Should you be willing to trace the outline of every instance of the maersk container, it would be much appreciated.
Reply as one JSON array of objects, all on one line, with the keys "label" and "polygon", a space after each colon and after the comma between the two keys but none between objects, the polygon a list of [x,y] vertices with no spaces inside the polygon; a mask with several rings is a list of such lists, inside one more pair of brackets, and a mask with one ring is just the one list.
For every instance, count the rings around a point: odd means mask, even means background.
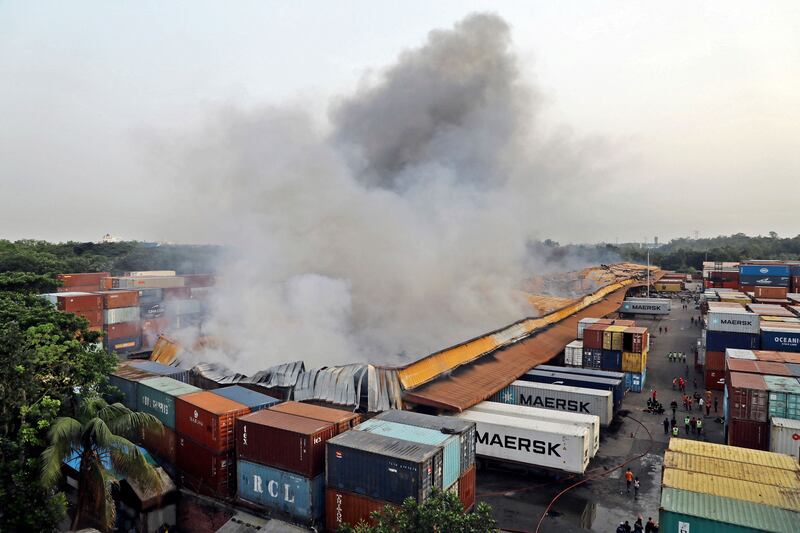
[{"label": "maersk container", "polygon": [[583,342],[580,340],[575,340],[565,346],[565,364],[569,366],[579,367],[583,367]]},{"label": "maersk container", "polygon": [[506,462],[579,474],[583,474],[588,466],[590,456],[591,440],[585,427],[566,424],[533,420],[490,413],[466,410],[456,417],[476,423],[477,456]]},{"label": "maersk container", "polygon": [[458,479],[461,473],[460,454],[460,441],[457,435],[448,435],[435,430],[383,420],[371,419],[356,426],[354,430],[365,431],[396,439],[443,447],[442,463],[434,465],[434,485],[446,489],[452,486]]},{"label": "maersk container", "polygon": [[524,381],[529,381],[586,388],[600,390],[607,390],[612,392],[614,408],[615,410],[620,408],[624,397],[624,389],[621,379],[609,379],[562,372],[549,372],[538,370],[530,370],[519,378]]},{"label": "maersk container", "polygon": [[434,487],[434,465],[441,461],[442,451],[440,447],[389,438],[384,436],[362,431],[347,431],[328,440],[326,444],[326,483],[328,487],[348,491],[378,500],[399,504],[409,497],[420,503],[428,499]]},{"label": "maersk container", "polygon": [[473,411],[490,413],[533,420],[570,424],[587,429],[591,444],[590,449],[590,457],[594,457],[599,449],[600,421],[598,416],[592,415],[586,415],[575,413],[559,412],[547,409],[538,408],[487,401],[483,401],[469,409]]},{"label": "maersk container", "polygon": [[698,492],[693,492],[667,487],[662,487],[659,521],[660,531],[679,533],[753,533],[767,531],[778,533],[794,533],[797,529],[797,514],[791,511],[756,503]]},{"label": "maersk container", "polygon": [[800,330],[787,328],[769,327],[761,327],[761,349],[768,350],[791,352],[800,352]]},{"label": "maersk container", "polygon": [[583,367],[587,369],[600,369],[602,366],[602,349],[586,348],[585,346],[583,354]]},{"label": "maersk container", "polygon": [[770,417],[788,418],[789,419],[800,420],[800,381],[795,377],[765,375],[763,378],[766,384],[769,395],[768,412]]},{"label": "maersk container", "polygon": [[238,385],[215,389],[210,392],[222,397],[238,402],[250,408],[251,411],[257,411],[279,403],[279,400],[270,396],[253,391]]},{"label": "maersk container", "polygon": [[622,368],[622,352],[617,350],[607,350],[603,349],[601,355],[601,367],[603,370],[614,371],[620,371]]},{"label": "maersk container", "polygon": [[104,324],[114,324],[124,322],[134,322],[140,320],[140,308],[138,307],[131,307],[108,309],[104,310]]},{"label": "maersk container", "polygon": [[433,416],[409,411],[392,409],[378,414],[374,419],[383,420],[425,428],[448,434],[459,435],[461,448],[461,473],[464,474],[475,462],[475,424],[448,416]]},{"label": "maersk container", "polygon": [[138,387],[138,410],[152,415],[159,419],[166,426],[175,430],[175,399],[179,396],[201,391],[201,389],[168,377],[155,377],[140,381]]},{"label": "maersk container", "polygon": [[632,392],[641,393],[645,386],[646,376],[646,368],[642,373],[625,372],[625,384],[626,388]]},{"label": "maersk container", "polygon": [[770,433],[769,450],[773,452],[785,454],[792,456],[796,461],[800,461],[800,420],[777,417],[770,418]]},{"label": "maersk container", "polygon": [[614,413],[612,391],[591,389],[518,380],[503,389],[490,398],[489,400],[507,404],[522,405],[599,416],[601,426],[607,426],[611,423]]},{"label": "maersk container", "polygon": [[273,511],[277,511],[307,525],[311,525],[321,520],[324,516],[325,476],[321,474],[313,478],[305,477],[295,473],[240,459],[237,463],[237,496],[241,499]]},{"label": "maersk container", "polygon": [[178,381],[185,383],[189,383],[189,370],[166,365],[154,361],[144,360],[139,361],[130,361],[130,366],[137,369],[156,375],[169,377]]},{"label": "maersk container", "polygon": [[577,328],[577,339],[582,341],[584,330],[586,327],[596,323],[602,319],[596,318],[583,318],[579,320]]},{"label": "maersk container", "polygon": [[749,349],[759,349],[759,337],[757,334],[714,331],[707,330],[706,335],[706,347],[707,351],[724,351],[728,348]]},{"label": "maersk container", "polygon": [[666,315],[670,313],[671,308],[670,299],[642,298],[640,299],[626,299],[620,308],[620,312],[624,313],[633,314],[660,315]]},{"label": "maersk container", "polygon": [[758,334],[760,326],[760,318],[757,314],[749,312],[742,308],[741,310],[727,309],[724,311],[709,311],[707,318],[708,324],[707,329],[711,331],[718,331],[753,334]]}]

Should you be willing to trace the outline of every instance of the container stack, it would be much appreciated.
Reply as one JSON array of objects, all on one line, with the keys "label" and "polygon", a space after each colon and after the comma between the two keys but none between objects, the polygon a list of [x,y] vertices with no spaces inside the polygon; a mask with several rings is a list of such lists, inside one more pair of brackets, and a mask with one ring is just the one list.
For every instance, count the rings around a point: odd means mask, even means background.
[{"label": "container stack", "polygon": [[800,518],[800,467],[795,459],[786,455],[682,439],[672,438],[665,454],[659,515],[660,527],[665,531],[710,531],[767,531],[787,533],[796,531]]},{"label": "container stack", "polygon": [[625,380],[626,388],[634,392],[641,392],[645,385],[647,369],[647,358],[649,350],[649,333],[647,328],[641,327],[628,327],[623,332],[622,370],[625,374]]},{"label": "container stack", "polygon": [[773,287],[790,288],[791,280],[791,269],[789,265],[774,262],[762,263],[750,262],[746,264],[739,265],[739,289],[744,292],[755,292],[757,287]]},{"label": "container stack", "polygon": [[564,365],[571,367],[576,367],[583,368],[583,352],[584,348],[582,340],[576,340],[571,342],[565,347],[564,358]]},{"label": "container stack", "polygon": [[583,355],[582,362],[584,368],[597,369],[625,373],[625,382],[627,389],[636,392],[641,392],[645,385],[647,356],[649,349],[649,333],[647,328],[635,327],[632,322],[631,325],[611,325],[593,324],[585,327],[583,333]]},{"label": "container stack", "polygon": [[725,353],[727,349],[758,349],[759,343],[760,317],[737,304],[733,303],[727,305],[717,304],[710,306],[706,321],[707,325],[704,335],[704,345],[705,385],[707,389],[716,390],[723,390],[724,384],[723,375],[725,368]]},{"label": "container stack", "polygon": [[159,376],[140,380],[136,385],[137,403],[137,410],[153,415],[163,423],[163,431],[159,432],[146,431],[143,435],[143,445],[149,450],[171,464],[176,464],[177,439],[175,410],[176,406],[176,400],[183,395],[200,392],[201,389],[166,376]]},{"label": "container stack", "polygon": [[521,376],[519,380],[537,383],[560,385],[605,391],[610,391],[612,394],[614,412],[621,407],[625,392],[625,383],[624,379],[618,379],[601,377],[597,375],[578,374],[570,372],[565,368],[564,371],[556,371],[540,370],[538,367],[533,370],[529,371]]}]

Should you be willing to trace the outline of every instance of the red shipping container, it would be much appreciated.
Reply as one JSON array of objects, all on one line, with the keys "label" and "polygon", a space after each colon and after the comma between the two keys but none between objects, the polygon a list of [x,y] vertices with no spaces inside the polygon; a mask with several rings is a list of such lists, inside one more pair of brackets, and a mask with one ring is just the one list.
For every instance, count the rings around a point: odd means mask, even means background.
[{"label": "red shipping container", "polygon": [[104,321],[103,310],[88,310],[86,311],[74,311],[73,313],[76,315],[87,319],[91,327],[103,328]]},{"label": "red shipping container", "polygon": [[602,325],[592,324],[591,326],[587,326],[584,330],[584,335],[583,344],[584,348],[597,349],[602,349],[603,337],[603,333],[608,326],[606,325]]},{"label": "red shipping container", "polygon": [[729,413],[731,419],[750,420],[761,422],[766,422],[768,413],[768,393],[766,383],[761,375],[731,372],[729,386]]},{"label": "red shipping container", "polygon": [[785,299],[788,292],[788,287],[762,286],[756,286],[754,289],[754,294],[756,298],[773,299],[778,299],[782,300]]},{"label": "red shipping container", "polygon": [[708,370],[713,370],[720,371],[724,370],[725,366],[725,352],[715,351],[707,351],[706,353],[705,368]]},{"label": "red shipping container", "polygon": [[191,287],[180,287],[162,288],[162,300],[165,301],[177,299],[191,299]]},{"label": "red shipping container", "polygon": [[177,435],[174,430],[166,426],[163,426],[163,431],[151,430],[147,430],[143,431],[142,444],[148,451],[172,465],[176,464]]},{"label": "red shipping container", "polygon": [[460,499],[465,511],[469,511],[475,504],[476,500],[476,466],[472,465],[459,479],[458,483],[459,493],[459,499]]},{"label": "red shipping container", "polygon": [[724,390],[724,378],[725,374],[723,370],[713,370],[707,368],[705,371],[705,388],[709,390]]},{"label": "red shipping container", "polygon": [[631,352],[640,353],[647,350],[649,346],[649,336],[647,328],[639,327],[631,327],[625,330],[624,334],[631,334]]},{"label": "red shipping container", "polygon": [[767,451],[769,448],[769,432],[770,434],[769,422],[762,422],[734,419],[730,419],[727,430],[728,434],[727,441],[728,445]]},{"label": "red shipping container", "polygon": [[86,295],[66,296],[57,296],[57,307],[60,311],[69,312],[99,310],[103,310],[103,300],[102,296],[95,294],[84,294]]},{"label": "red shipping container", "polygon": [[126,337],[136,337],[140,335],[141,329],[140,321],[131,321],[133,322],[128,322],[113,324],[105,324],[104,329],[106,339],[111,340]]},{"label": "red shipping container", "polygon": [[96,294],[102,295],[103,299],[103,305],[105,309],[109,309],[129,307],[137,307],[139,304],[139,296],[138,291],[117,290],[115,291],[107,290],[109,291],[100,291]]},{"label": "red shipping container", "polygon": [[95,273],[77,273],[59,274],[55,277],[62,282],[62,287],[71,287],[88,286],[93,287],[93,290],[98,290],[100,287],[100,283],[101,279],[110,276],[110,272],[99,272]]},{"label": "red shipping container", "polygon": [[236,483],[235,454],[233,449],[222,453],[214,453],[210,450],[186,437],[179,434],[177,439],[176,454],[176,463],[181,473],[180,477],[182,484],[199,493],[223,499],[229,498],[235,494]]},{"label": "red shipping container", "polygon": [[361,423],[363,419],[361,415],[356,413],[320,406],[292,401],[289,401],[269,407],[270,410],[286,413],[316,420],[335,424],[337,429],[337,434],[344,432],[352,428]]},{"label": "red shipping container", "polygon": [[109,290],[113,288],[113,278],[111,277],[105,277],[100,279],[100,288],[105,290]]},{"label": "red shipping container", "polygon": [[792,276],[790,281],[791,283],[792,292],[796,293],[800,291],[800,276]]},{"label": "red shipping container", "polygon": [[220,453],[234,448],[234,421],[236,417],[249,414],[250,408],[240,403],[207,391],[202,391],[181,396],[175,399],[175,426],[178,433],[206,447],[213,452]]},{"label": "red shipping container", "polygon": [[208,274],[191,274],[189,275],[183,275],[185,287],[193,288],[198,287],[209,287],[215,285],[215,276]]},{"label": "red shipping container", "polygon": [[236,450],[238,458],[297,473],[310,478],[316,476],[325,471],[325,449],[327,440],[338,434],[333,424],[267,409],[258,411],[236,419]]},{"label": "red shipping container", "polygon": [[56,291],[57,293],[80,292],[86,292],[90,293],[99,290],[94,286],[74,286],[72,287],[57,287]]},{"label": "red shipping container", "polygon": [[377,522],[370,517],[372,511],[381,511],[386,505],[397,507],[393,504],[376,500],[357,494],[328,487],[326,491],[325,510],[325,524],[328,531],[338,531],[343,525],[348,524],[354,526],[362,521],[372,526]]}]

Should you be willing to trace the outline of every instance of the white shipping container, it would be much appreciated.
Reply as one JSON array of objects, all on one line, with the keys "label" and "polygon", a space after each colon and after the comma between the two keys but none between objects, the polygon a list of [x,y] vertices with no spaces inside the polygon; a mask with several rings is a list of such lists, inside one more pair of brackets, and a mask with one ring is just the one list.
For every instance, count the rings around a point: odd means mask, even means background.
[{"label": "white shipping container", "polygon": [[577,328],[577,340],[583,340],[583,335],[585,328],[596,323],[601,319],[597,318],[584,318],[579,320]]},{"label": "white shipping container", "polygon": [[624,313],[637,314],[664,315],[669,313],[671,309],[670,299],[652,298],[626,298],[619,310]]},{"label": "white shipping container", "polygon": [[585,473],[589,460],[589,437],[586,428],[563,424],[545,422],[468,410],[456,415],[458,418],[476,423],[476,455],[482,457],[520,464],[580,474]]},{"label": "white shipping container", "polygon": [[590,457],[594,457],[599,449],[600,423],[598,416],[573,413],[516,405],[487,401],[483,401],[469,409],[473,411],[497,414],[547,422],[553,422],[573,425],[586,428],[590,439]]},{"label": "white shipping container", "polygon": [[793,457],[796,461],[800,461],[800,421],[786,418],[772,417],[770,420],[770,451],[789,455]]},{"label": "white shipping container", "polygon": [[176,275],[176,271],[172,270],[154,270],[152,271],[140,271],[128,272],[127,275],[129,277],[168,277]]},{"label": "white shipping container", "polygon": [[40,297],[43,298],[52,304],[56,306],[59,297],[70,297],[90,295],[92,293],[86,292],[63,292],[59,293],[49,293],[39,294]]},{"label": "white shipping container", "polygon": [[608,426],[613,418],[613,393],[609,390],[600,390],[551,384],[539,383],[518,380],[494,395],[490,400],[505,404],[520,405],[599,416],[601,426]]},{"label": "white shipping container", "polygon": [[569,366],[582,367],[583,353],[583,341],[579,340],[574,340],[565,347],[565,365]]},{"label": "white shipping container", "polygon": [[740,349],[726,348],[725,352],[727,358],[743,359],[748,360],[758,360],[755,354],[752,350],[746,349]]},{"label": "white shipping container", "polygon": [[114,324],[126,322],[140,321],[140,308],[138,307],[131,307],[108,309],[104,310],[104,324]]},{"label": "white shipping container", "polygon": [[112,288],[117,289],[129,289],[164,288],[183,287],[185,283],[183,276],[163,276],[159,277],[126,277],[112,278]]},{"label": "white shipping container", "polygon": [[758,334],[760,327],[760,317],[754,313],[749,312],[742,308],[741,310],[730,308],[724,311],[710,310],[707,316],[708,330],[714,331]]}]

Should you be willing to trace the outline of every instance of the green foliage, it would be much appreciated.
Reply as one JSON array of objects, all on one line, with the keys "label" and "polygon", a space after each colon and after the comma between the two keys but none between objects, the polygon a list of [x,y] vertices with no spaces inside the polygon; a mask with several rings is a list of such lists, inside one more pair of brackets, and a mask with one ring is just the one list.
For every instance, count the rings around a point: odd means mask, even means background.
[{"label": "green foliage", "polygon": [[491,508],[485,503],[478,504],[473,513],[465,513],[458,497],[455,493],[435,490],[429,499],[421,504],[409,497],[400,507],[385,506],[381,511],[374,512],[372,516],[376,521],[376,525],[372,526],[362,523],[354,527],[344,526],[339,530],[344,533],[483,533],[497,531],[497,525],[491,514]]},{"label": "green foliage", "polygon": [[5,272],[0,274],[0,291],[45,293],[55,291],[59,283],[53,275],[37,274],[29,272]]}]

